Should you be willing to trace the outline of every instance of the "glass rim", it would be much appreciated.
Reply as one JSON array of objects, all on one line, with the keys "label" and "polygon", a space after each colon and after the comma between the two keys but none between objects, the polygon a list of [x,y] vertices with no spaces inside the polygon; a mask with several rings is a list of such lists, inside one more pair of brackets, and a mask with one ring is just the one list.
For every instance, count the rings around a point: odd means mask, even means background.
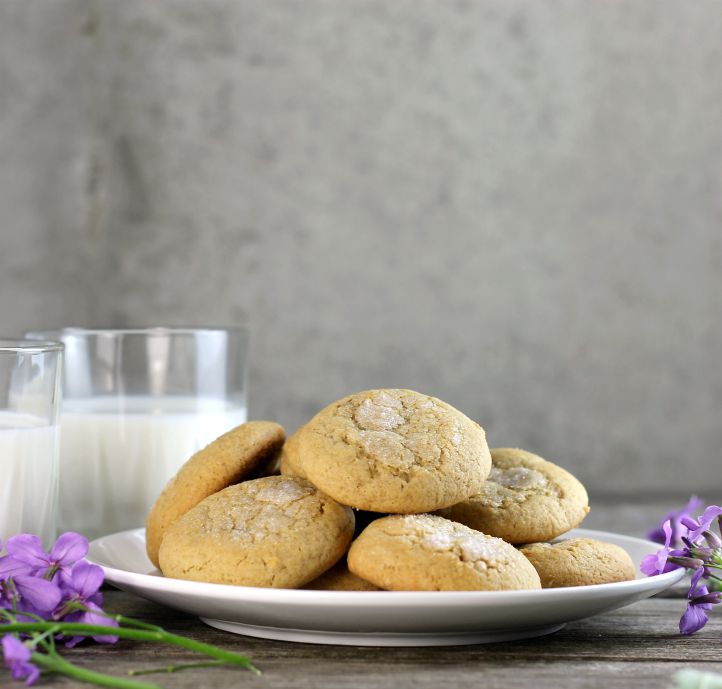
[{"label": "glass rim", "polygon": [[38,330],[30,330],[25,333],[25,337],[35,337],[51,339],[52,337],[79,336],[112,336],[135,335],[194,335],[208,333],[249,334],[250,330],[249,325],[240,325],[216,326],[184,326],[180,327],[172,326],[142,326],[123,328],[95,328],[79,326],[70,326],[56,329]]},{"label": "glass rim", "polygon": [[32,354],[56,352],[62,352],[64,348],[63,342],[52,340],[38,340],[23,338],[4,338],[0,337],[0,354],[5,353],[24,354]]}]

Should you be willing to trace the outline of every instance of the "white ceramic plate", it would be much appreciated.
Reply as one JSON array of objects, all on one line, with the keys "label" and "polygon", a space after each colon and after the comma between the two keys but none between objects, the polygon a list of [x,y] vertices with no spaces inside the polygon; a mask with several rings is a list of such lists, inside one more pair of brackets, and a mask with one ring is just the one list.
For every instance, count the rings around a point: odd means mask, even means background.
[{"label": "white ceramic plate", "polygon": [[[684,569],[649,578],[639,575],[636,580],[610,584],[540,590],[511,591],[407,592],[359,592],[296,590],[247,587],[204,583],[165,578],[155,569],[146,556],[143,528],[102,537],[91,543],[89,558],[103,567],[108,582],[148,599],[195,615],[211,626],[236,633],[265,638],[316,643],[379,646],[420,646],[473,644],[535,637],[559,630],[566,623],[625,606],[653,595],[671,586],[684,576]],[[577,529],[564,536],[594,538],[617,544],[627,550],[636,563],[659,547],[649,541],[611,533]]]}]

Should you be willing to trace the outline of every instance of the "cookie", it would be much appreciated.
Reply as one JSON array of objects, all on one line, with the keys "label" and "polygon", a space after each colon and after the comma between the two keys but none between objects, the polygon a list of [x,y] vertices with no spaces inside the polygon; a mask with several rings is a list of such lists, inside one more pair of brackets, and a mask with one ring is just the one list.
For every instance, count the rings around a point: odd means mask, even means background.
[{"label": "cookie", "polygon": [[375,591],[382,590],[373,584],[353,574],[348,568],[346,562],[342,560],[329,570],[303,587],[304,589],[319,590],[348,591]]},{"label": "cookie", "polygon": [[158,553],[165,531],[184,514],[207,497],[232,484],[248,478],[258,468],[270,460],[283,444],[285,433],[279,424],[268,421],[251,421],[235,428],[221,436],[191,457],[168,483],[149,512],[146,522],[146,550],[151,561],[158,567]]},{"label": "cookie", "polygon": [[543,588],[566,587],[610,583],[636,579],[636,568],[629,554],[619,546],[605,542],[586,538],[574,538],[554,543],[534,543],[521,548],[520,552],[527,557],[538,573]]},{"label": "cookie", "polygon": [[159,556],[161,570],[166,577],[216,583],[277,588],[297,588],[311,581],[330,568],[344,555],[352,538],[354,523],[352,510],[337,503],[303,479],[293,477],[271,476],[233,485],[203,500],[168,528],[161,544]]},{"label": "cookie", "polygon": [[299,429],[287,439],[282,448],[280,454],[280,464],[279,468],[281,475],[305,478],[305,474],[299,465],[298,451],[299,437],[301,429]]},{"label": "cookie", "polygon": [[435,515],[395,515],[378,519],[371,523],[353,543],[348,556],[348,566],[351,572],[383,589],[394,590],[496,590],[540,589],[539,577],[531,563],[515,548],[502,540],[482,533]]},{"label": "cookie", "polygon": [[382,389],[361,392],[332,403],[320,412],[299,432],[298,459],[300,467],[310,481],[339,502],[363,510],[386,513],[413,513],[431,511],[457,503],[480,491],[491,466],[491,462],[483,428],[441,400],[409,390]]},{"label": "cookie", "polygon": [[479,493],[441,512],[443,516],[488,534],[499,537],[512,544],[521,544],[550,540],[579,525],[589,511],[587,494],[582,484],[566,470],[531,453],[518,449],[500,448],[491,450],[492,468],[487,480]]}]

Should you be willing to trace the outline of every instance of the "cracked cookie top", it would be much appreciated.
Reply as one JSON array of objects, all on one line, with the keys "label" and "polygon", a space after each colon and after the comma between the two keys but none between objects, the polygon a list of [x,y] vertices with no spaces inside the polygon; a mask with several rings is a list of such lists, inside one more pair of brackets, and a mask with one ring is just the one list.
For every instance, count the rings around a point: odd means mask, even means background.
[{"label": "cracked cookie top", "polygon": [[332,566],[345,552],[353,535],[354,519],[352,510],[337,503],[305,480],[297,477],[271,476],[231,486],[205,499],[182,517],[167,531],[162,543],[159,556],[161,569],[165,576],[218,583],[295,588],[312,580]]},{"label": "cracked cookie top", "polygon": [[333,403],[317,414],[299,433],[297,459],[299,465],[310,481],[343,504],[370,511],[405,513],[430,511],[453,504],[479,491],[490,469],[491,461],[483,429],[463,414],[441,400],[409,390],[380,389],[357,393]]},{"label": "cracked cookie top", "polygon": [[348,556],[349,569],[357,575],[387,590],[496,590],[540,588],[539,578],[530,563],[512,546],[498,538],[492,537],[438,516],[424,514],[394,516],[378,519],[371,523],[354,542]]},{"label": "cracked cookie top", "polygon": [[440,512],[444,516],[515,544],[550,540],[579,525],[589,511],[587,494],[582,484],[566,470],[531,453],[516,448],[496,448],[491,450],[492,467],[486,482],[478,493],[468,499]]}]

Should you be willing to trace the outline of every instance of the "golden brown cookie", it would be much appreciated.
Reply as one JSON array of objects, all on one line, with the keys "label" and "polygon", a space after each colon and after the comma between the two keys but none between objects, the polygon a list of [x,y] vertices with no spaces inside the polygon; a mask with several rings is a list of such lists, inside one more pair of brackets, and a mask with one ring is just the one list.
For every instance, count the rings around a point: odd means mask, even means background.
[{"label": "golden brown cookie", "polygon": [[279,468],[281,475],[290,476],[295,476],[305,478],[305,474],[299,464],[298,454],[299,436],[303,427],[288,437],[281,450],[280,455],[280,464]]},{"label": "golden brown cookie", "polygon": [[619,546],[605,542],[586,538],[574,538],[554,543],[534,543],[521,548],[520,552],[526,556],[538,572],[543,588],[566,587],[610,583],[636,579],[636,568],[629,554]]},{"label": "golden brown cookie", "polygon": [[158,567],[158,552],[165,532],[175,521],[205,498],[230,485],[249,477],[259,467],[269,461],[282,445],[285,437],[283,428],[278,423],[267,421],[251,421],[235,428],[221,436],[191,457],[168,483],[149,512],[146,522],[146,550],[151,561]]},{"label": "golden brown cookie", "polygon": [[375,591],[382,590],[373,584],[361,578],[350,572],[344,559],[343,559],[329,570],[303,587],[304,589],[321,590],[348,591]]},{"label": "golden brown cookie", "polygon": [[587,494],[582,484],[566,470],[533,454],[520,449],[498,448],[491,450],[492,469],[481,491],[468,499],[440,512],[443,516],[488,534],[499,537],[510,543],[519,544],[550,540],[579,525],[589,511]]},{"label": "golden brown cookie", "polygon": [[410,513],[434,510],[454,504],[480,491],[491,464],[483,429],[460,412],[441,400],[409,390],[383,389],[361,392],[344,398],[325,407],[299,433],[298,458],[302,470],[310,481],[342,504],[375,512]]},{"label": "golden brown cookie", "polygon": [[351,572],[384,589],[391,590],[495,590],[540,589],[539,576],[526,558],[512,546],[498,538],[488,536],[465,526],[434,515],[394,515],[373,521],[354,542],[348,554],[348,566]]},{"label": "golden brown cookie", "polygon": [[337,503],[303,479],[294,477],[270,476],[231,486],[207,498],[190,510],[167,529],[159,554],[161,571],[167,577],[217,583],[280,588],[297,588],[313,580],[336,563],[347,550],[354,530],[353,510]]}]

